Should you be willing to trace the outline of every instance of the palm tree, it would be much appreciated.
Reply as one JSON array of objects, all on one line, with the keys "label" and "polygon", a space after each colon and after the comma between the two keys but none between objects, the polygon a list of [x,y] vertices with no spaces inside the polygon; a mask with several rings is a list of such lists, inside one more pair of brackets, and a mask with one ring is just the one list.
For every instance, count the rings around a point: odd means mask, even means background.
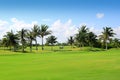
[{"label": "palm tree", "polygon": [[88,35],[88,42],[90,47],[94,47],[93,46],[97,40],[96,37],[97,37],[93,32],[89,32]]},{"label": "palm tree", "polygon": [[32,29],[33,35],[35,39],[36,49],[37,51],[38,49],[38,45],[37,47],[38,43],[37,45],[37,39],[36,39],[39,34],[39,29],[38,25],[34,25],[34,27]]},{"label": "palm tree", "polygon": [[102,37],[105,43],[106,49],[107,51],[108,47],[108,44],[109,38],[114,36],[115,33],[114,33],[112,28],[110,27],[105,27],[103,28]]},{"label": "palm tree", "polygon": [[71,49],[72,48],[74,41],[73,36],[70,36],[70,38],[68,38],[68,43],[71,45]]},{"label": "palm tree", "polygon": [[28,31],[27,33],[27,37],[29,42],[30,50],[31,53],[32,51],[32,41],[35,40],[33,34],[33,32],[32,31]]},{"label": "palm tree", "polygon": [[44,36],[46,36],[52,33],[50,32],[52,31],[48,30],[48,26],[46,25],[41,25],[40,29],[39,30],[39,34],[42,39],[42,50],[44,50],[44,47],[43,42]]},{"label": "palm tree", "polygon": [[86,26],[81,26],[83,27],[79,28],[78,33],[77,33],[75,38],[77,42],[78,44],[79,42],[79,46],[85,47],[83,46],[85,45],[87,41],[87,37],[88,29]]},{"label": "palm tree", "polygon": [[25,29],[21,29],[21,31],[18,31],[18,34],[20,38],[22,46],[22,52],[24,52],[25,44],[26,43],[26,39],[25,39],[27,34],[27,30]]},{"label": "palm tree", "polygon": [[53,47],[55,43],[57,43],[56,39],[57,40],[58,39],[54,36],[53,35],[49,36],[47,39],[46,37],[46,42],[51,45],[51,50],[53,50]]},{"label": "palm tree", "polygon": [[13,51],[16,51],[16,46],[18,45],[18,41],[19,39],[17,34],[14,34],[12,30],[10,31],[12,32],[7,32],[7,34],[3,36],[8,40],[9,45],[8,43],[9,47],[10,45],[10,51],[12,46],[13,46]]}]

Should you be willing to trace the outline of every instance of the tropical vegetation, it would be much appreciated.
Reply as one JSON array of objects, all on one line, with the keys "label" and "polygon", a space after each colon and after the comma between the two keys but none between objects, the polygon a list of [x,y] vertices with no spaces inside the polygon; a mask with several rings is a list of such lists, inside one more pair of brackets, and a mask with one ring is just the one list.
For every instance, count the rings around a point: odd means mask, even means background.
[{"label": "tropical vegetation", "polygon": [[[89,30],[86,25],[84,25],[79,28],[78,29],[77,33],[74,35],[69,37],[67,42],[65,43],[60,43],[57,41],[57,37],[53,35],[50,34],[52,34],[52,30],[50,30],[48,25],[45,24],[40,26],[38,25],[34,25],[33,28],[29,29],[30,30],[24,29],[19,30],[21,31],[17,31],[17,33],[12,30],[11,31],[6,33],[0,41],[0,46],[3,47],[8,50],[8,49],[12,51],[22,50],[20,51],[25,52],[25,49],[28,47],[30,47],[30,52],[32,52],[32,46],[36,46],[36,50],[38,50],[38,46],[41,46],[42,50],[44,50],[44,46],[47,45],[51,46],[51,50],[53,50],[53,46],[56,45],[62,46],[71,45],[71,47],[80,47],[78,48],[87,47],[91,47],[92,50],[93,47],[98,48],[106,49],[106,50],[110,48],[119,48],[120,46],[120,39],[114,37],[115,34],[112,28],[110,27],[103,27],[103,32],[102,30],[101,35],[98,35],[98,36],[94,33]],[[38,41],[41,37],[41,43],[42,44],[38,43]],[[46,41],[43,39],[46,38]],[[52,35],[50,36],[47,35]]]}]

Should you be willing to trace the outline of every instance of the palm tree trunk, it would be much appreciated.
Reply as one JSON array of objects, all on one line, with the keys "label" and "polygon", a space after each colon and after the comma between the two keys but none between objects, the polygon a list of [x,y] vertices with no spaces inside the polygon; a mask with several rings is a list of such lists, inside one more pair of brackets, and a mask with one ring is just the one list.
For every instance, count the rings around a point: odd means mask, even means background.
[{"label": "palm tree trunk", "polygon": [[107,44],[107,39],[106,42],[106,51],[108,49]]},{"label": "palm tree trunk", "polygon": [[24,52],[24,46],[22,44],[22,52]]},{"label": "palm tree trunk", "polygon": [[44,50],[43,40],[43,36],[42,39],[42,50]]},{"label": "palm tree trunk", "polygon": [[32,52],[32,46],[30,44],[30,52]]},{"label": "palm tree trunk", "polygon": [[71,43],[71,48],[73,48],[72,44]]},{"label": "palm tree trunk", "polygon": [[10,44],[10,51],[12,49]]},{"label": "palm tree trunk", "polygon": [[36,50],[38,50],[37,41],[38,40],[35,40],[36,44]]},{"label": "palm tree trunk", "polygon": [[11,44],[10,46],[10,52],[12,49]]},{"label": "palm tree trunk", "polygon": [[13,50],[15,53],[16,49],[15,48],[17,47],[13,46]]},{"label": "palm tree trunk", "polygon": [[22,52],[24,52],[24,45],[22,41]]},{"label": "palm tree trunk", "polygon": [[30,52],[32,52],[32,39],[30,42]]}]

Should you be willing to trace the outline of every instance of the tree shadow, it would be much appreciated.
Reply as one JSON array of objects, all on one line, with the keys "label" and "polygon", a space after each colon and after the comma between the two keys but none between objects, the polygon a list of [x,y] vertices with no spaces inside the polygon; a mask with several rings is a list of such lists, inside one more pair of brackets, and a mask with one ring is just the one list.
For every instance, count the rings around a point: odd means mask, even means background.
[{"label": "tree shadow", "polygon": [[105,51],[107,50],[101,49],[90,49],[87,51],[96,52]]}]

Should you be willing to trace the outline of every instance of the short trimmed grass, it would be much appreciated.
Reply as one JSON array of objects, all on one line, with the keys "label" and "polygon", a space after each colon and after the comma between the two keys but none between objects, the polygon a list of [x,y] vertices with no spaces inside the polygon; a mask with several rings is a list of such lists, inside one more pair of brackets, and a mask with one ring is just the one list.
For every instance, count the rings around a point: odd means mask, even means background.
[{"label": "short trimmed grass", "polygon": [[67,50],[67,48],[64,52],[64,50],[53,51],[47,50],[49,51],[37,52],[29,53],[13,52],[0,50],[0,80],[120,80],[120,49],[113,49],[106,51],[99,51],[95,50],[91,51],[77,50]]}]

